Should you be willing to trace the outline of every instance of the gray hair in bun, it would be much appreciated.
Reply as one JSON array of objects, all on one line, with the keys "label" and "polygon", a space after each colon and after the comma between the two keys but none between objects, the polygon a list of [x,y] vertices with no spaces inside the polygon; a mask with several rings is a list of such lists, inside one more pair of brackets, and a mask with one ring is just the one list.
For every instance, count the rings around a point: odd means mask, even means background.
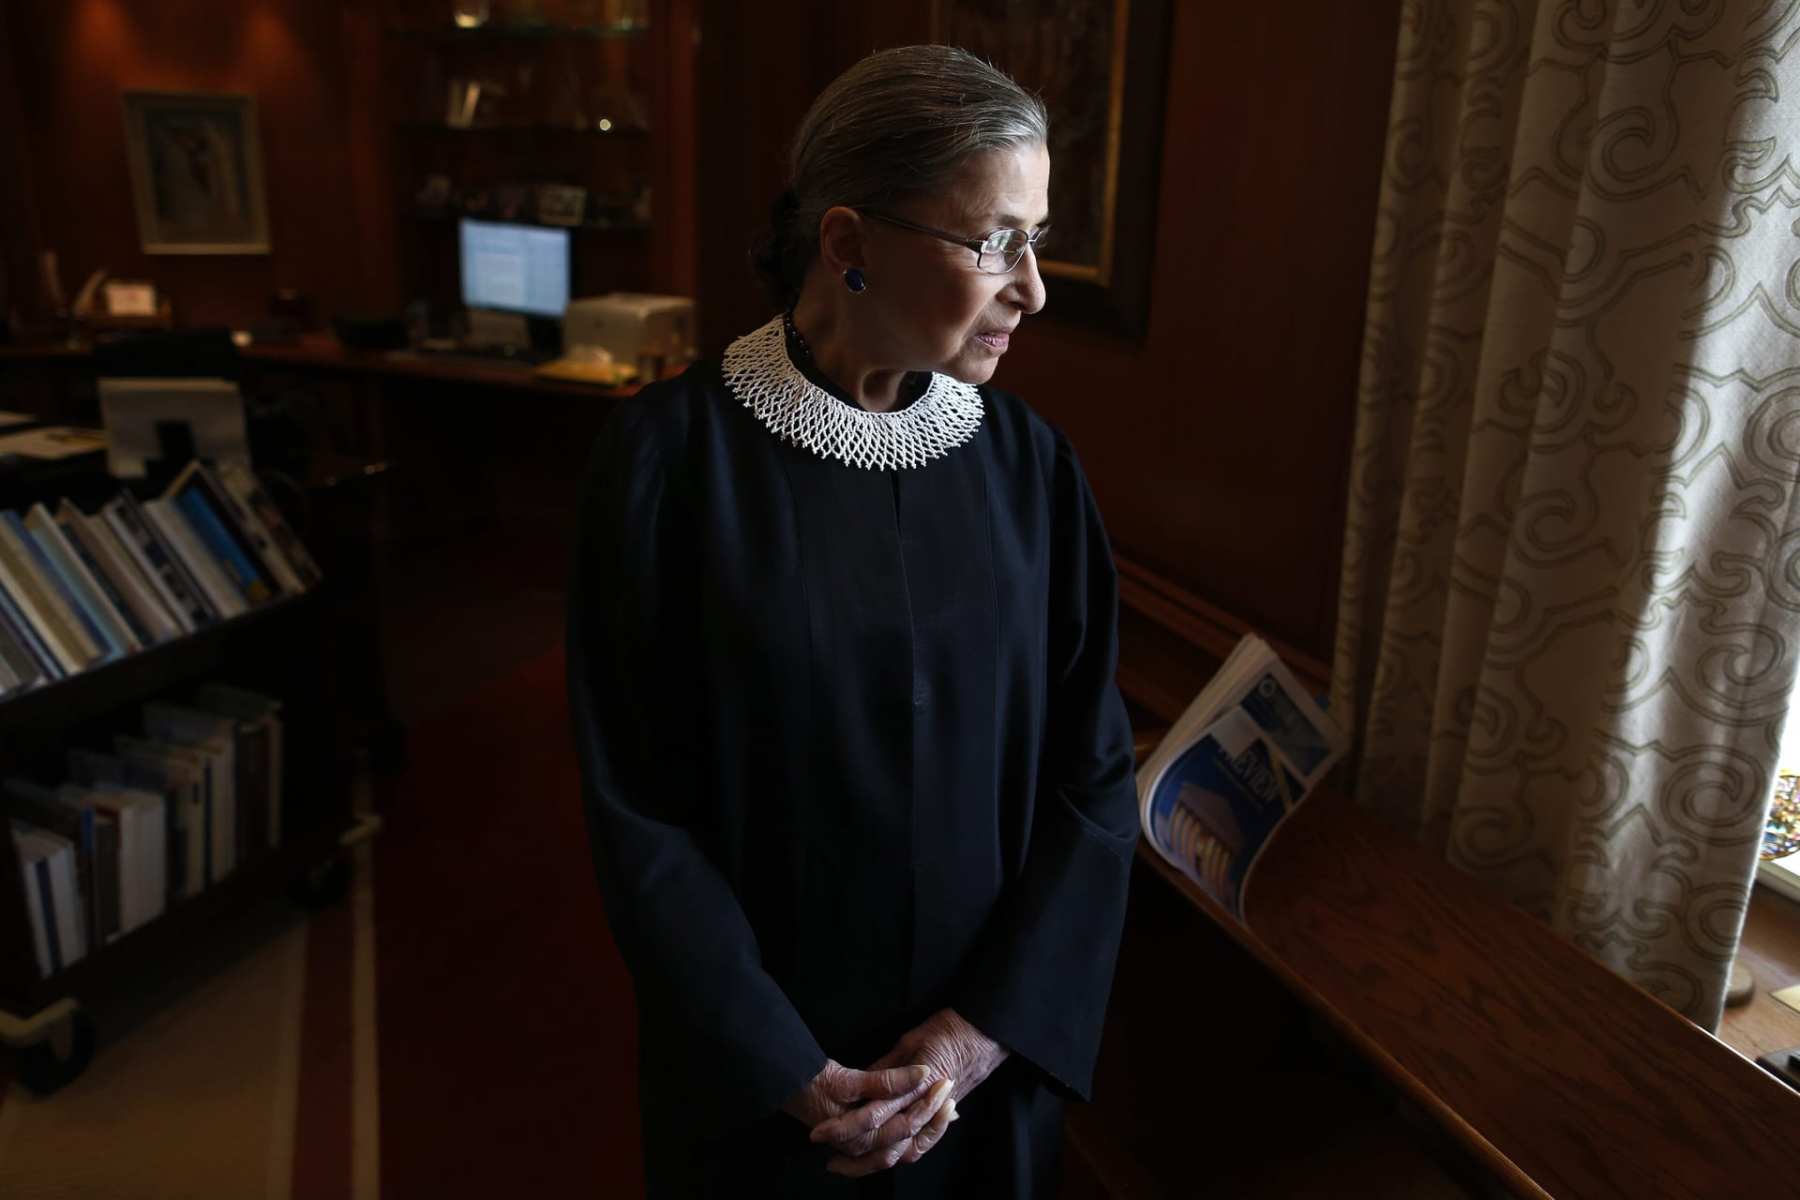
[{"label": "gray hair in bun", "polygon": [[992,65],[965,50],[941,45],[918,45],[880,51],[861,60],[833,81],[813,103],[796,132],[789,154],[789,187],[772,205],[770,227],[751,257],[766,290],[785,309],[793,304],[818,249],[820,219],[831,206],[883,207],[945,186],[968,159],[983,152],[1048,142],[1048,115],[1042,102]]}]

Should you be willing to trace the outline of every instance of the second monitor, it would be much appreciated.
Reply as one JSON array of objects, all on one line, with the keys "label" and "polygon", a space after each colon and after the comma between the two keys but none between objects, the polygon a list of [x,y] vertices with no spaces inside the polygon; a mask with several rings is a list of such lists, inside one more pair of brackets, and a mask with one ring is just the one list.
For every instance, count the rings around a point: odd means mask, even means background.
[{"label": "second monitor", "polygon": [[568,230],[463,218],[460,223],[460,265],[462,300],[470,310],[488,310],[561,320],[568,302],[570,289],[570,234]]}]

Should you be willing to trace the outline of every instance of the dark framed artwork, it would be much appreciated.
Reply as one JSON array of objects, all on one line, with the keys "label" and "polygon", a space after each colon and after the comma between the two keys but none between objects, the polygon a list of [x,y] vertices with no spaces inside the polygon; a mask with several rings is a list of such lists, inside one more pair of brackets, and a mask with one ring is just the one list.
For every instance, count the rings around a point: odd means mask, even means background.
[{"label": "dark framed artwork", "polygon": [[933,37],[939,42],[959,46],[993,62],[1043,99],[1051,115],[1051,204],[1053,235],[1039,261],[1054,315],[1093,320],[1119,332],[1141,337],[1146,325],[1165,94],[1169,13],[1168,0],[933,0]]},{"label": "dark framed artwork", "polygon": [[146,254],[268,254],[270,244],[255,102],[249,95],[179,92],[127,91],[124,95],[127,149],[141,241]]}]

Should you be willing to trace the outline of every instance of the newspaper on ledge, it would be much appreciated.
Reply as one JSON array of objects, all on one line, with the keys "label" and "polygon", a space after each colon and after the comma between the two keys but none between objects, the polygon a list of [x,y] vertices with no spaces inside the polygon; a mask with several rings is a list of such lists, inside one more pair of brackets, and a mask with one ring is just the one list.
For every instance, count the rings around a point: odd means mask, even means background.
[{"label": "newspaper on ledge", "polygon": [[1263,849],[1280,825],[1345,752],[1346,737],[1292,676],[1268,644],[1253,635],[1245,637],[1137,772],[1141,822],[1151,846],[1241,920],[1246,886]]}]

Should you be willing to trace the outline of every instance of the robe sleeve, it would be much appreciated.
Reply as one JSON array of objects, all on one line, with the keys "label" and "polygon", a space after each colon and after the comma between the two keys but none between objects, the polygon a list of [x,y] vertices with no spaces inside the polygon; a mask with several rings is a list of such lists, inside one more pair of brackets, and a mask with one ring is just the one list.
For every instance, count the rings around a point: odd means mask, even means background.
[{"label": "robe sleeve", "polygon": [[757,939],[733,890],[704,849],[693,698],[703,685],[694,650],[692,518],[664,463],[660,438],[639,409],[630,407],[610,422],[596,445],[584,485],[566,625],[566,659],[570,706],[592,853],[610,927],[634,980],[640,1009],[681,1032],[677,1063],[658,1064],[674,1077],[655,1080],[658,1093],[682,1097],[683,1110],[702,1132],[718,1132],[771,1115],[826,1064],[825,1054],[782,989],[763,967]]},{"label": "robe sleeve", "polygon": [[951,1004],[965,1019],[1037,1068],[1061,1095],[1088,1098],[1120,941],[1139,823],[1130,724],[1114,680],[1117,656],[1117,575],[1096,505],[1073,451],[1058,433],[1053,474],[1047,721],[1029,844],[1019,874],[1008,885],[975,946]]}]

